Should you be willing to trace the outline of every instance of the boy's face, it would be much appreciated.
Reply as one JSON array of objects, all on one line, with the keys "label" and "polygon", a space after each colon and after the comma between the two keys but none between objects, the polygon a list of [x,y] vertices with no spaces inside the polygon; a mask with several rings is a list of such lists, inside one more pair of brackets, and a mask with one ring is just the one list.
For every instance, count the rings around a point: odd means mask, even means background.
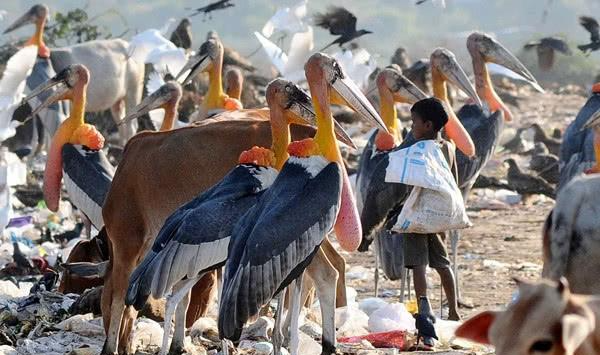
[{"label": "boy's face", "polygon": [[435,136],[435,132],[433,127],[433,123],[430,121],[424,121],[417,113],[411,112],[412,123],[411,130],[414,138],[418,140],[423,139],[430,139]]}]

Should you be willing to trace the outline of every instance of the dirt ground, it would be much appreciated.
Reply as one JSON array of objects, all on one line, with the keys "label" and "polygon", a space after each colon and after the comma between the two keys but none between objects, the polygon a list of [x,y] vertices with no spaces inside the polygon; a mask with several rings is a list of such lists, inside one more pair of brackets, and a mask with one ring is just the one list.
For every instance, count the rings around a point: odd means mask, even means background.
[{"label": "dirt ground", "polygon": [[[463,231],[458,253],[459,267],[459,280],[462,300],[473,305],[475,308],[461,308],[461,313],[465,318],[482,310],[504,307],[510,301],[515,288],[513,277],[534,280],[540,278],[542,266],[541,233],[543,222],[554,204],[552,199],[541,197],[533,200],[529,205],[517,204],[501,210],[489,210],[469,209],[468,214],[474,226]],[[506,87],[511,95],[521,97],[518,101],[519,107],[509,106],[515,117],[514,121],[507,123],[504,130],[505,139],[513,136],[515,128],[526,126],[535,122],[539,123],[549,132],[556,127],[564,130],[574,118],[587,99],[586,90],[578,87],[559,87],[548,89],[545,94],[534,92],[526,87],[517,89],[508,85]],[[349,270],[364,270],[358,266],[366,268],[364,279],[350,279],[347,284],[357,290],[359,299],[374,296],[373,272],[375,265],[375,257],[372,249],[366,253],[345,254]],[[526,168],[527,160],[520,156],[503,153],[500,146],[495,155],[484,170],[484,174],[505,177],[507,172],[502,162],[510,156],[516,158],[522,168]],[[390,281],[381,273],[379,297],[384,297],[393,302],[398,300],[400,285],[400,281]],[[438,274],[430,270],[428,276],[430,286],[429,292],[435,311],[439,312],[440,286]],[[468,205],[472,205],[476,202],[472,192]]]}]

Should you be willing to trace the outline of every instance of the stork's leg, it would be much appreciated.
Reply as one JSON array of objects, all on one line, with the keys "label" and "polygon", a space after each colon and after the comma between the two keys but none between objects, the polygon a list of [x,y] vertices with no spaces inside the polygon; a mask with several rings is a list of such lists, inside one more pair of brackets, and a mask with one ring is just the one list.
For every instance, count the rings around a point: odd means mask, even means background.
[{"label": "stork's leg", "polygon": [[346,264],[345,260],[333,246],[327,237],[326,237],[321,246],[321,248],[324,252],[327,258],[330,263],[336,270],[338,274],[337,282],[336,287],[336,307],[343,307],[347,306],[346,283],[345,274]]},{"label": "stork's leg", "polygon": [[306,271],[313,281],[315,285],[321,308],[323,333],[322,334],[322,354],[334,354],[336,349],[335,326],[335,306],[336,290],[331,285],[337,284],[338,273],[321,248],[315,256],[311,264],[307,267]]},{"label": "stork's leg", "polygon": [[[374,297],[378,297],[379,289],[379,246],[378,239],[377,241],[378,236],[375,236],[375,241],[374,239],[375,244],[373,249],[375,256],[375,262],[374,281]],[[402,302],[402,294],[401,297],[401,301],[399,302]]]},{"label": "stork's leg", "polygon": [[291,322],[289,330],[290,334],[290,345],[289,347],[291,355],[298,355],[299,341],[299,318],[301,307],[302,282],[303,278],[303,272],[293,283],[291,301],[291,305],[288,312],[291,314]]},{"label": "stork's leg", "polygon": [[[405,294],[407,279],[408,268],[403,268],[401,272],[400,289],[400,302],[404,304],[405,298]],[[410,300],[410,295],[409,293],[407,300]],[[410,290],[409,288],[409,292],[410,294]]]},{"label": "stork's leg", "polygon": [[167,355],[167,350],[169,346],[169,340],[172,320],[174,315],[177,304],[175,298],[175,294],[167,297],[167,301],[165,307],[165,313],[163,327],[163,338],[161,347],[159,355]]},{"label": "stork's leg", "polygon": [[272,340],[274,355],[281,355],[281,348],[283,343],[282,322],[283,311],[285,299],[286,290],[282,290],[277,297],[277,307],[273,332],[272,336]]},{"label": "stork's leg", "polygon": [[460,238],[460,234],[458,230],[453,230],[449,232],[450,236],[451,249],[452,257],[452,266],[455,279],[456,287],[456,291],[457,299],[460,299],[459,277],[458,272],[458,266],[457,257],[458,245]]},{"label": "stork's leg", "polygon": [[[201,277],[201,275],[181,282],[181,287],[172,297],[177,301],[177,307],[175,313],[175,325],[174,332],[169,351],[169,355],[179,355],[184,353],[185,328],[186,314],[190,300],[191,289]],[[167,337],[168,340],[168,333],[166,333]]]}]

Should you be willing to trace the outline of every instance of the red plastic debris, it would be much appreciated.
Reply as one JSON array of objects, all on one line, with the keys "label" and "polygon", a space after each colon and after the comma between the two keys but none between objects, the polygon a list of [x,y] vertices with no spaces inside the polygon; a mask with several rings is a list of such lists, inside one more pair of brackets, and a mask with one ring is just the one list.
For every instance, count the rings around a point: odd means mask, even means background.
[{"label": "red plastic debris", "polygon": [[407,339],[407,332],[402,330],[395,330],[397,331],[392,331],[368,334],[363,336],[355,336],[339,338],[337,342],[344,343],[359,343],[363,340],[366,340],[370,343],[377,348],[396,348],[404,351],[408,350]]}]

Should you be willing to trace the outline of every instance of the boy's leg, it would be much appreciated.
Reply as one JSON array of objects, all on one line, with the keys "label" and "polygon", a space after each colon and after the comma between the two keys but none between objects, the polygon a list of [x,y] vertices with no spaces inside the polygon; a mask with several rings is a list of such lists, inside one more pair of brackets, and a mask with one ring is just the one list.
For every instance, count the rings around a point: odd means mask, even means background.
[{"label": "boy's leg", "polygon": [[411,269],[413,269],[413,273],[414,287],[417,301],[421,297],[427,297],[427,287],[426,270],[426,266],[415,266]]},{"label": "boy's leg", "polygon": [[413,276],[415,292],[417,300],[422,296],[427,296],[427,290],[426,269],[428,262],[428,240],[427,236],[416,234],[407,233],[400,236],[400,237],[405,238],[404,249],[404,263],[407,268],[413,269]]},{"label": "boy's leg", "polygon": [[437,271],[440,276],[442,286],[444,289],[449,306],[449,320],[460,320],[460,316],[458,312],[456,285],[454,275],[451,268],[444,240],[445,236],[443,233],[439,233],[428,236],[429,265]]},{"label": "boy's leg", "polygon": [[443,286],[449,306],[449,310],[448,319],[456,321],[460,320],[461,318],[458,312],[458,307],[457,303],[455,279],[451,267],[447,267],[445,268],[436,268],[436,270],[440,276],[442,286]]}]

